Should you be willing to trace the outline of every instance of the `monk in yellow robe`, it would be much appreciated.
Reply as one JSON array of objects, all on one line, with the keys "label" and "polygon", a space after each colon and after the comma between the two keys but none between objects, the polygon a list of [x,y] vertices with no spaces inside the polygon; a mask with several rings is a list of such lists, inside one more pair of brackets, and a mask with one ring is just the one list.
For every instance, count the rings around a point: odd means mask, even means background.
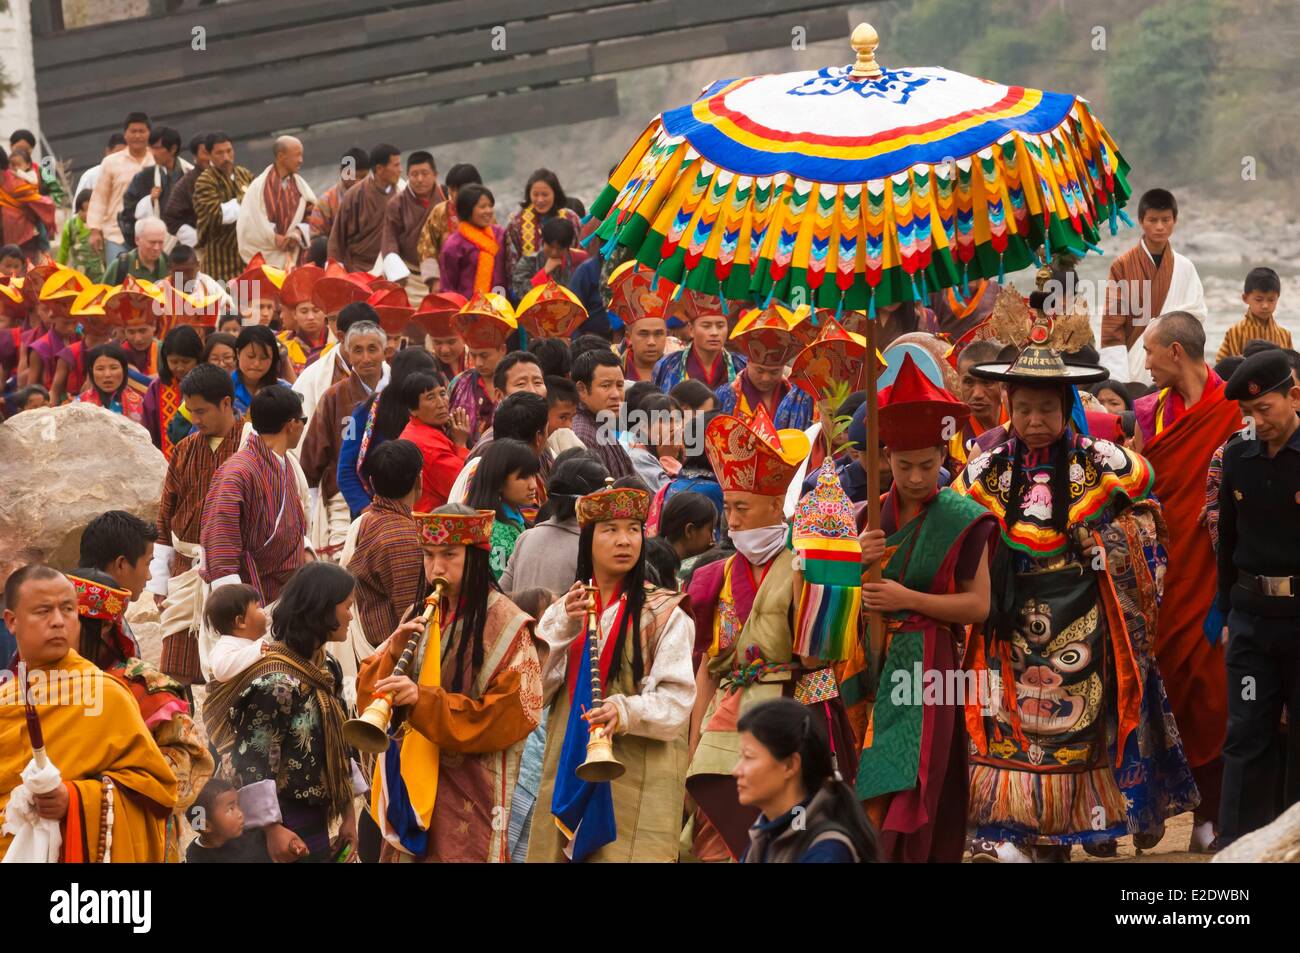
[{"label": "monk in yellow robe", "polygon": [[[34,564],[19,569],[6,581],[4,619],[17,641],[19,658],[26,662],[28,695],[34,706],[48,759],[62,774],[63,784],[33,799],[37,816],[59,821],[61,839],[60,862],[99,862],[108,848],[113,862],[160,862],[164,859],[166,819],[177,801],[177,781],[151,735],[129,690],[73,650],[79,634],[76,593],[70,580],[50,567]],[[11,797],[23,782],[21,773],[32,757],[32,744],[19,680],[11,677],[0,686],[0,824],[6,818]],[[0,833],[0,858],[8,851],[12,836]],[[104,823],[111,809],[111,828]]]}]

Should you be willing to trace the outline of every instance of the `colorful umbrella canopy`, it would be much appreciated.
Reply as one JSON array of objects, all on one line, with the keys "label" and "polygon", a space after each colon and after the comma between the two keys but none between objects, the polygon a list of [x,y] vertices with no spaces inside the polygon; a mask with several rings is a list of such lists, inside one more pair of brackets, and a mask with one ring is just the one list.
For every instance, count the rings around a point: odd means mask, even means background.
[{"label": "colorful umbrella canopy", "polygon": [[1101,221],[1113,229],[1129,194],[1126,163],[1086,101],[1073,95],[1002,85],[938,67],[883,69],[875,61],[876,32],[863,23],[852,34],[858,61],[852,66],[718,81],[695,102],[656,116],[616,169],[590,211],[607,256],[618,247],[684,288],[734,299],[776,300],[823,308],[865,309],[919,298],[939,288],[1020,269],[1037,260],[1036,248],[1069,248],[1081,254],[1096,246]]}]

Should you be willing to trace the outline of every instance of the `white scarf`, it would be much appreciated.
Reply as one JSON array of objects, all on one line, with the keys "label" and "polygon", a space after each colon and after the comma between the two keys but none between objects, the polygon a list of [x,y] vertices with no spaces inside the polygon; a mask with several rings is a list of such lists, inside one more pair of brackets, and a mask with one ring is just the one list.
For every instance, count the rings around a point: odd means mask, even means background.
[{"label": "white scarf", "polygon": [[737,551],[744,556],[752,565],[763,566],[779,555],[784,548],[788,529],[783,523],[776,525],[738,531],[731,533],[731,539]]}]

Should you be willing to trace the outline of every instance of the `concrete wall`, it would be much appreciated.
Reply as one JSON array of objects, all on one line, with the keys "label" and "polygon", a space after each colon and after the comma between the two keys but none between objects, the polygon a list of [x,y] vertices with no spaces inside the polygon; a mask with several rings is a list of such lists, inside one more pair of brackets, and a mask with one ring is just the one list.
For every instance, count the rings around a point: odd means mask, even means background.
[{"label": "concrete wall", "polygon": [[0,58],[8,81],[17,88],[0,103],[0,140],[7,149],[9,133],[16,128],[28,128],[40,135],[30,24],[30,0],[7,0],[7,10],[0,10]]}]

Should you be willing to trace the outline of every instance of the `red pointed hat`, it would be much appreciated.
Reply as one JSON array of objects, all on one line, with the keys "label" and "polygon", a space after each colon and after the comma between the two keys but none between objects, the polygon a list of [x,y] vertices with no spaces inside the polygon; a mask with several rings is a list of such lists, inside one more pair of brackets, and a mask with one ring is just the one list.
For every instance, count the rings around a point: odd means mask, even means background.
[{"label": "red pointed hat", "polygon": [[610,308],[623,322],[625,327],[629,329],[639,321],[649,319],[666,320],[669,300],[676,287],[664,278],[655,284],[653,272],[635,261],[628,261],[616,268],[609,277]]},{"label": "red pointed hat", "polygon": [[313,287],[312,301],[327,314],[336,314],[349,304],[366,300],[374,291],[364,275],[355,275],[348,272],[339,262],[329,261]]},{"label": "red pointed hat", "polygon": [[567,341],[577,329],[588,318],[586,310],[574,294],[548,277],[545,283],[533,287],[520,301],[516,310],[517,323],[533,338],[560,338]]},{"label": "red pointed hat", "polygon": [[282,304],[291,309],[301,303],[313,301],[315,287],[319,280],[325,273],[323,269],[313,264],[307,264],[295,268],[286,276],[280,288],[280,299]]},{"label": "red pointed hat", "polygon": [[944,389],[937,386],[920,369],[910,354],[905,354],[895,382],[880,392],[879,429],[881,442],[892,450],[907,451],[945,445],[970,415],[970,407]]},{"label": "red pointed hat", "polygon": [[427,295],[413,314],[412,319],[419,324],[429,336],[436,338],[448,338],[460,335],[453,322],[455,316],[467,303],[467,299],[459,293],[444,291]]},{"label": "red pointed hat", "polygon": [[711,420],[705,430],[705,448],[706,454],[724,492],[740,491],[769,496],[782,496],[811,448],[804,431],[791,429],[777,430],[765,409],[761,404],[748,422],[732,415],[721,414]]},{"label": "red pointed hat", "polygon": [[365,301],[377,312],[381,326],[387,334],[401,334],[412,319],[414,311],[405,292],[399,288],[374,291]]}]

